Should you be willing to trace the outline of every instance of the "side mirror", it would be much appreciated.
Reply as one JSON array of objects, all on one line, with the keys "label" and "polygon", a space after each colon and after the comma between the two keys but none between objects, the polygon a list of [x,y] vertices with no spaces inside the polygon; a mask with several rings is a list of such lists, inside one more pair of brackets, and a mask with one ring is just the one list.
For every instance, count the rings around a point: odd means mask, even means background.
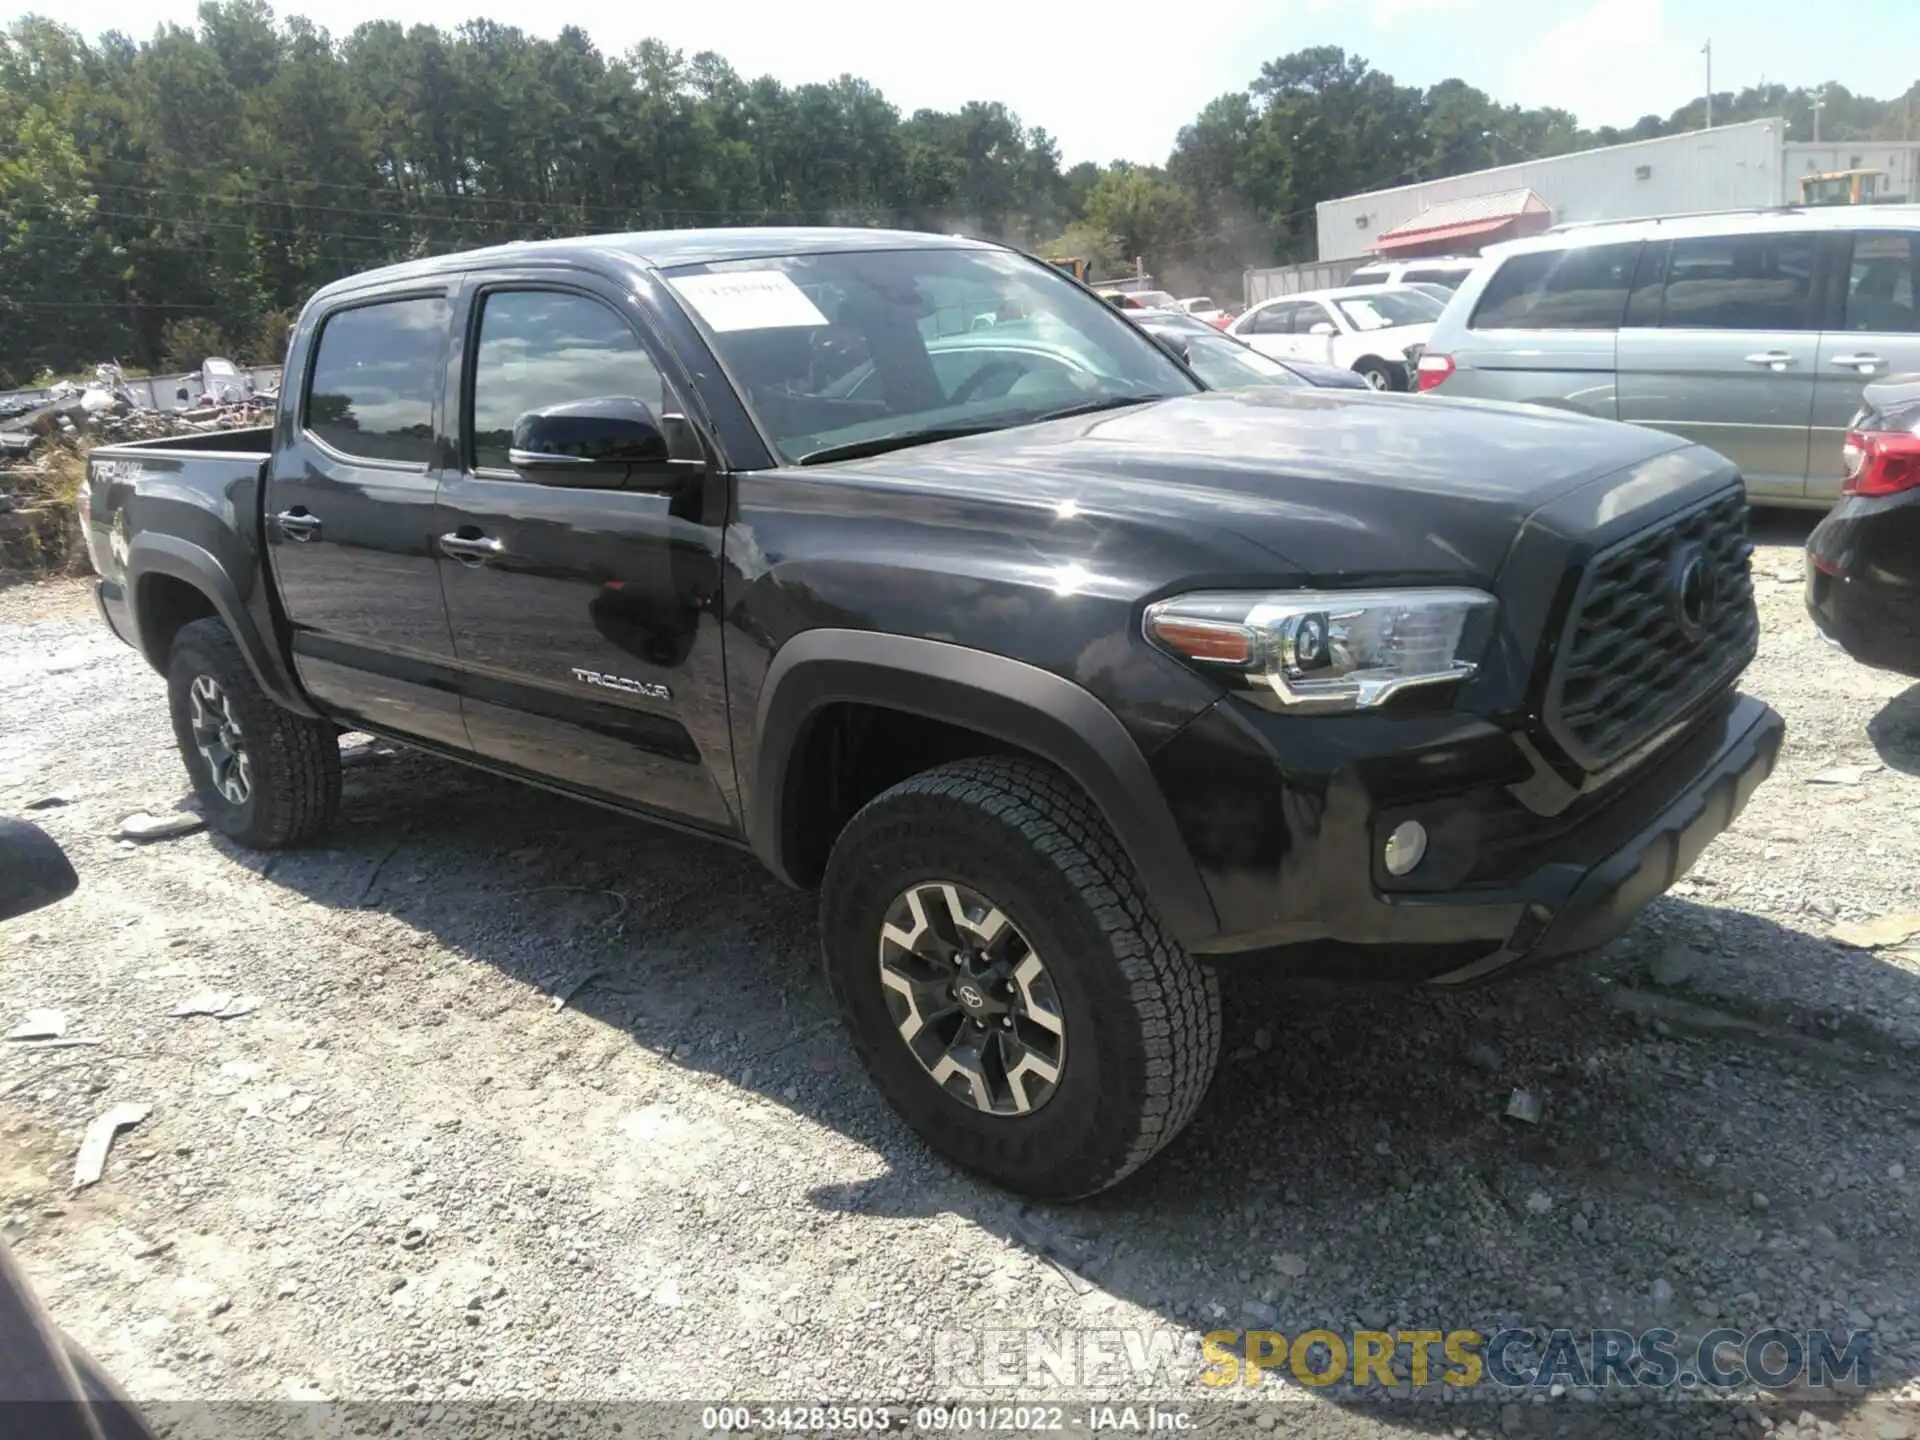
[{"label": "side mirror", "polygon": [[38,827],[23,821],[0,819],[0,921],[11,919],[63,899],[78,887],[78,877],[60,845]]},{"label": "side mirror", "polygon": [[663,427],[643,401],[618,396],[587,399],[550,406],[521,415],[515,423],[508,461],[517,470],[544,484],[619,489],[629,484],[664,484],[700,467],[699,462],[673,461]]},{"label": "side mirror", "polygon": [[1310,327],[1309,334],[1317,336],[1331,336],[1337,333],[1336,327],[1330,322],[1324,320],[1315,323]]}]

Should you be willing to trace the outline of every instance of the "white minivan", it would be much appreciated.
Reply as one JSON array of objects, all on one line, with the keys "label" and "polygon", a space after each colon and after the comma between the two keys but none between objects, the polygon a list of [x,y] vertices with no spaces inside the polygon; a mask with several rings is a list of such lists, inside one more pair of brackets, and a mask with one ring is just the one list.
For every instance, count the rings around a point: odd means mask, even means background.
[{"label": "white minivan", "polygon": [[1496,247],[1450,303],[1418,363],[1418,387],[1447,395],[1543,404],[1659,428],[1719,451],[1736,464],[1755,503],[1825,508],[1841,491],[1843,440],[1869,381],[1920,369],[1920,206],[1879,204],[1734,212],[1585,225]]},{"label": "white minivan", "polygon": [[1429,290],[1406,286],[1373,286],[1308,292],[1277,297],[1252,307],[1229,324],[1228,331],[1263,353],[1282,359],[1299,359],[1353,370],[1374,390],[1407,390],[1421,350],[1445,306]]}]

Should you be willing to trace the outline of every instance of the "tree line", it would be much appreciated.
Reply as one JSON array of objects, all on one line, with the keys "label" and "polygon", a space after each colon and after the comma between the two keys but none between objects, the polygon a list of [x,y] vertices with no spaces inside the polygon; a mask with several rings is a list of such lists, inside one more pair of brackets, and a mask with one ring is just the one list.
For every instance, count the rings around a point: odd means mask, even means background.
[{"label": "tree line", "polygon": [[[1352,192],[1701,126],[1704,100],[1626,129],[1585,129],[1566,111],[1502,105],[1460,79],[1409,87],[1336,47],[1313,47],[1264,63],[1245,89],[1213,100],[1180,132],[1164,165],[1064,163],[1054,137],[993,100],[904,114],[871,83],[849,75],[813,85],[742,76],[716,53],[684,54],[652,40],[610,57],[573,26],[549,40],[481,19],[452,30],[372,21],[339,38],[298,16],[280,19],[261,0],[207,0],[193,29],[167,24],[143,41],[112,32],[94,41],[47,17],[25,17],[0,33],[0,387],[115,357],[134,367],[193,365],[210,352],[264,364],[280,359],[293,313],[312,290],[336,277],[393,260],[518,238],[697,225],[837,223],[956,230],[1087,258],[1109,275],[1139,260],[1176,289],[1237,293],[1241,267],[1311,257],[1315,202]],[[1903,137],[1912,125],[1919,85],[1884,103],[1827,85],[1820,130],[1835,140]],[[1772,85],[1714,97],[1716,122],[1786,114],[1792,139],[1811,134],[1811,93]]]}]

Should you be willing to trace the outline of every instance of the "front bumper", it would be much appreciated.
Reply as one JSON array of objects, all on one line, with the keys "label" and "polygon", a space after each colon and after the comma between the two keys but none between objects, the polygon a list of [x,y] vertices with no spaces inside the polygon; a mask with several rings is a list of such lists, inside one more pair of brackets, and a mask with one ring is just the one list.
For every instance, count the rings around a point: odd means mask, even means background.
[{"label": "front bumper", "polygon": [[[1400,739],[1420,739],[1392,755],[1356,727],[1348,749],[1317,774],[1303,765],[1300,748],[1266,755],[1275,784],[1247,783],[1249,752],[1286,733],[1215,712],[1163,749],[1152,762],[1174,804],[1224,927],[1209,953],[1265,952],[1302,971],[1340,978],[1463,984],[1597,947],[1624,930],[1644,906],[1684,875],[1713,837],[1729,827],[1776,761],[1785,730],[1783,719],[1758,699],[1729,693],[1630,773],[1548,815],[1525,808],[1515,797],[1527,788],[1529,762],[1515,739],[1485,722],[1436,716]],[[1433,838],[1421,867],[1397,882],[1377,865],[1382,841],[1394,823],[1419,815]],[[1240,742],[1236,774],[1195,803],[1206,787],[1197,760],[1203,747],[1213,750],[1212,773],[1224,781],[1220,729],[1201,735],[1203,724],[1230,720]]]},{"label": "front bumper", "polygon": [[1818,632],[1861,663],[1910,676],[1920,676],[1920,492],[1905,492],[1888,497],[1844,497],[1812,532],[1807,543],[1805,604]]}]

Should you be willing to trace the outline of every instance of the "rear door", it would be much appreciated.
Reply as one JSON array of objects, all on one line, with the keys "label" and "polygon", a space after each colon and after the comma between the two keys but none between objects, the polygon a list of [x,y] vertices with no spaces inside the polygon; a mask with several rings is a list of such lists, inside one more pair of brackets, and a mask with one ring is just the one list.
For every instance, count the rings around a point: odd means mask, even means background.
[{"label": "rear door", "polygon": [[303,386],[297,421],[277,433],[265,499],[267,554],[290,627],[293,664],[304,689],[333,714],[398,735],[464,751],[468,743],[457,696],[448,684],[454,655],[433,542],[440,427],[438,398],[452,310],[446,283],[343,304],[323,318],[306,355],[296,357],[285,383]]},{"label": "rear door", "polygon": [[480,756],[578,790],[720,831],[736,828],[716,775],[732,776],[718,605],[728,479],[716,463],[669,490],[575,488],[527,479],[509,465],[509,441],[517,417],[534,409],[607,396],[638,398],[661,420],[676,458],[704,458],[709,451],[686,417],[666,351],[614,286],[587,275],[565,280],[476,276],[461,304],[462,360],[449,379],[447,407],[463,416],[458,453],[441,486],[441,566],[469,732]]},{"label": "rear door", "polygon": [[1629,294],[1642,250],[1641,241],[1629,241],[1538,250],[1514,255],[1501,263],[1472,304],[1467,333],[1451,337],[1452,353],[1461,370],[1446,392],[1568,408],[1603,418],[1618,418],[1616,355]]},{"label": "rear door", "polygon": [[1835,236],[1844,253],[1836,257],[1836,273],[1842,282],[1839,328],[1822,334],[1815,392],[1808,494],[1809,499],[1837,499],[1842,474],[1841,445],[1869,381],[1893,374],[1920,372],[1920,231],[1886,230]]},{"label": "rear door", "polygon": [[1823,244],[1816,233],[1766,231],[1683,238],[1650,248],[1654,259],[1640,271],[1618,349],[1620,419],[1659,428],[1711,447],[1736,463],[1754,500],[1800,500],[1805,494],[1820,337]]}]

